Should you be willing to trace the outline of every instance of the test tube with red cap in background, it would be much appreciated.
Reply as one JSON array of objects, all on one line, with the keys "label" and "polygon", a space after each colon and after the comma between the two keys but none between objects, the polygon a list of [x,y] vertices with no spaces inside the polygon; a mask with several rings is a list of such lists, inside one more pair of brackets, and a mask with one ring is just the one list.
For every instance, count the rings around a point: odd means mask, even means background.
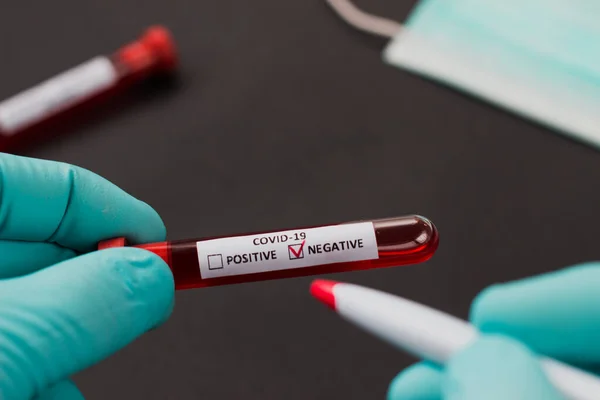
[{"label": "test tube with red cap in background", "polygon": [[96,56],[88,61],[49,79],[31,88],[0,102],[0,151],[7,152],[15,146],[25,144],[35,140],[43,140],[45,135],[50,135],[43,129],[48,129],[52,124],[94,105],[99,101],[112,96],[125,89],[152,76],[170,73],[176,69],[178,61],[175,46],[170,33],[165,27],[157,25],[149,27],[139,39],[125,45],[112,54]]}]

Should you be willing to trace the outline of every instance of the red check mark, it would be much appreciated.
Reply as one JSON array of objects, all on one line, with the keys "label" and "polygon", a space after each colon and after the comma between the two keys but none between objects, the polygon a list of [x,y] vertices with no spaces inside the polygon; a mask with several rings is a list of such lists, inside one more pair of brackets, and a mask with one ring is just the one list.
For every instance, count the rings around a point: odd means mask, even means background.
[{"label": "red check mark", "polygon": [[300,245],[299,249],[296,251],[293,246],[298,246],[296,245],[290,245],[289,248],[294,257],[298,258],[302,252],[303,248],[305,244],[305,239]]}]

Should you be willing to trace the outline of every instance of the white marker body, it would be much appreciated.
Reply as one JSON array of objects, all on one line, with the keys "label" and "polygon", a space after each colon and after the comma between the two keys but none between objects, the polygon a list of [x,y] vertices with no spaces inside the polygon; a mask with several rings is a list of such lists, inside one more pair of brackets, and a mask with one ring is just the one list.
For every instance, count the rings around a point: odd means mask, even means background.
[{"label": "white marker body", "polygon": [[[372,289],[350,284],[338,283],[333,288],[336,310],[342,317],[394,346],[418,357],[443,365],[455,354],[477,339],[479,333],[473,326],[465,321],[418,303]],[[568,400],[600,400],[600,379],[586,372],[548,358],[540,358],[542,367],[553,384]]]}]

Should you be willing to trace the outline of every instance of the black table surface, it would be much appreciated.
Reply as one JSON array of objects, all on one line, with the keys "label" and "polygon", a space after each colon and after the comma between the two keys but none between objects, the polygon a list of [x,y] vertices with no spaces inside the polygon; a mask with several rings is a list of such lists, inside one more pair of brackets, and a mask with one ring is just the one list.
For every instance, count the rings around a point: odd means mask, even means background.
[{"label": "black table surface", "polygon": [[[358,283],[398,294],[466,318],[472,298],[486,286],[598,258],[600,194],[593,183],[600,179],[599,152],[462,94],[382,63],[381,52],[387,41],[360,34],[340,21],[322,0],[183,0],[142,2],[55,0],[50,2],[9,0],[0,13],[0,96],[4,98],[99,53],[109,52],[135,37],[148,25],[159,23],[170,27],[178,43],[181,62],[178,80],[142,89],[58,138],[23,151],[23,155],[69,162],[95,171],[151,205],[163,216],[171,239],[282,228],[416,213],[432,219],[441,231],[439,251],[431,261],[416,266],[334,275],[335,279]],[[178,292],[173,318],[117,354],[73,378],[88,398],[201,399],[261,398],[270,399],[383,399],[390,379],[415,360],[340,320],[307,294],[311,277]],[[413,1],[362,0],[357,3],[369,11],[401,20],[409,14]]]}]

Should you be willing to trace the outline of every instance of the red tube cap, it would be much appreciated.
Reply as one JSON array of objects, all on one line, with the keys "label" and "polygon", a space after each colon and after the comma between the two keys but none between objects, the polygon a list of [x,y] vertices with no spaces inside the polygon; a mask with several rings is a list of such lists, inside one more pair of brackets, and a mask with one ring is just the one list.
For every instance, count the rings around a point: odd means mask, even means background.
[{"label": "red tube cap", "polygon": [[98,250],[109,249],[107,248],[123,247],[127,245],[127,240],[123,237],[119,237],[121,238],[114,238],[99,242],[98,246]]},{"label": "red tube cap", "polygon": [[178,61],[174,43],[170,32],[163,26],[156,25],[147,29],[139,39],[125,46],[119,50],[118,55],[120,61],[127,65],[131,71],[147,74],[147,73],[166,72],[171,72],[177,67]]},{"label": "red tube cap", "polygon": [[170,32],[165,27],[158,25],[148,28],[144,34],[140,39],[140,42],[152,52],[155,56],[162,69],[168,71],[174,70],[177,66],[178,60],[176,49]]}]

